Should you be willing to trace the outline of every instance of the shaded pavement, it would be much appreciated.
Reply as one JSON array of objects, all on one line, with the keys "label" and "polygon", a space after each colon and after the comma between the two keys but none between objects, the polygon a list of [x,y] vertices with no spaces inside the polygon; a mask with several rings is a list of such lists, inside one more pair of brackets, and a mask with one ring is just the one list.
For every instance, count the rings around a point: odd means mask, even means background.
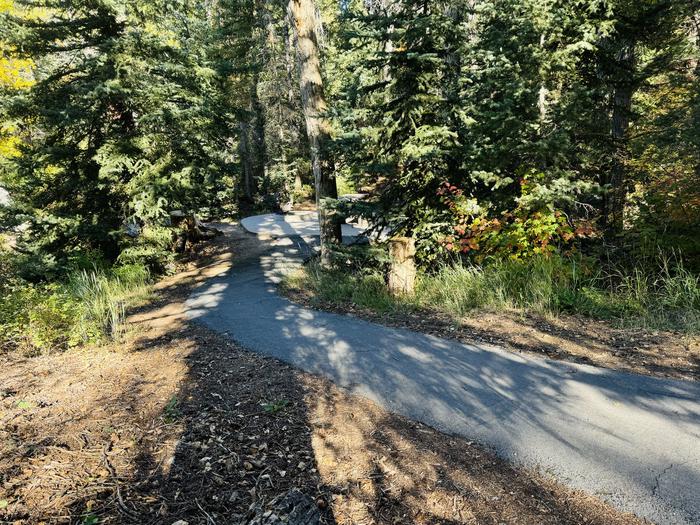
[{"label": "shaded pavement", "polygon": [[660,523],[700,523],[700,384],[668,380],[515,354],[482,345],[467,345],[405,330],[385,327],[348,316],[314,311],[294,304],[276,294],[276,286],[283,273],[299,266],[308,247],[298,235],[269,241],[269,248],[239,263],[225,276],[212,278],[195,291],[187,302],[188,315],[254,351],[281,359],[307,371],[321,375],[396,412],[448,432],[492,446],[498,454],[518,464],[541,469],[566,484],[602,498],[619,508]]}]

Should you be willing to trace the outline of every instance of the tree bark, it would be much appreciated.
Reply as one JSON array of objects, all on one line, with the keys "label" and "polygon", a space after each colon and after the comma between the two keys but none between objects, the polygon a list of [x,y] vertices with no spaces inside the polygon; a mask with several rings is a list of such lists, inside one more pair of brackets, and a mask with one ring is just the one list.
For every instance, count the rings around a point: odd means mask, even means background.
[{"label": "tree bark", "polygon": [[254,179],[258,181],[262,181],[266,179],[267,157],[266,132],[266,126],[264,109],[259,96],[259,74],[256,70],[253,74],[253,80],[251,86],[251,97],[252,125],[254,152],[253,166],[254,168]]},{"label": "tree bark", "polygon": [[306,122],[307,133],[310,145],[310,157],[315,183],[321,240],[321,265],[326,266],[330,265],[332,245],[342,243],[340,220],[336,212],[327,205],[326,199],[337,199],[337,187],[332,164],[328,157],[327,148],[330,138],[330,124],[325,116],[327,108],[321,70],[316,18],[316,8],[314,0],[289,0],[288,8],[296,35],[296,45],[299,62],[299,76],[302,105]]},{"label": "tree bark", "polygon": [[254,192],[254,182],[253,167],[250,143],[250,125],[244,117],[239,123],[239,129],[240,133],[239,142],[239,153],[241,160],[241,165],[243,173],[243,188],[245,197],[248,201],[252,201]]},{"label": "tree bark", "polygon": [[617,57],[617,63],[621,76],[613,89],[612,100],[611,134],[614,151],[613,163],[609,179],[609,189],[607,193],[605,205],[605,216],[608,233],[614,235],[621,233],[624,227],[624,211],[627,198],[627,181],[625,164],[628,147],[628,136],[634,91],[635,47],[634,43],[623,43]]}]

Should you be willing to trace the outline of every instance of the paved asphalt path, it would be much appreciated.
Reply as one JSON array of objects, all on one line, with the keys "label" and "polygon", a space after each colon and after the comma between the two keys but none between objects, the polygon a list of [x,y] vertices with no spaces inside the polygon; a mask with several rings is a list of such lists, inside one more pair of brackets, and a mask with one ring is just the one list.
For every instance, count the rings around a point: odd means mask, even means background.
[{"label": "paved asphalt path", "polygon": [[308,246],[298,236],[270,241],[268,251],[235,265],[228,275],[207,281],[188,299],[188,315],[252,350],[278,358],[310,372],[323,375],[355,393],[369,397],[390,410],[451,433],[482,442],[515,463],[543,470],[570,486],[601,497],[618,508],[662,524],[700,524],[700,384],[632,375],[593,367],[524,356],[481,345],[466,345],[406,330],[385,327],[348,316],[315,311],[296,305],[276,294],[276,284],[284,272],[299,265]]},{"label": "paved asphalt path", "polygon": [[[249,217],[242,219],[241,224],[247,231],[258,234],[263,234],[278,237],[282,237],[298,235],[315,237],[320,235],[319,229],[318,216],[316,211],[297,211],[285,214],[268,214]],[[342,236],[354,236],[362,234],[362,230],[355,226],[347,224],[342,224]]]}]

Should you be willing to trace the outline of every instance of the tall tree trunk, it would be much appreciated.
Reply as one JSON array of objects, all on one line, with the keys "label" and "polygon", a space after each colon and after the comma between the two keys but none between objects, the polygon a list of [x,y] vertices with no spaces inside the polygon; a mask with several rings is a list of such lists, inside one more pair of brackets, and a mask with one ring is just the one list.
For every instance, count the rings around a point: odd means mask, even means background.
[{"label": "tall tree trunk", "polygon": [[[298,100],[296,96],[294,87],[296,74],[295,73],[296,65],[294,57],[295,55],[296,42],[295,31],[289,26],[292,24],[285,24],[284,28],[285,32],[285,67],[287,78],[287,107],[291,109],[296,107],[295,100]],[[302,173],[298,165],[294,169],[294,191],[301,193],[303,186]],[[295,128],[294,133],[302,133],[302,126],[300,121],[294,121]],[[291,22],[291,16],[287,18]]]},{"label": "tall tree trunk", "polygon": [[243,174],[243,189],[246,200],[252,201],[254,192],[254,180],[252,159],[250,143],[250,126],[246,117],[240,119],[239,126],[240,135],[239,140],[239,152]]},{"label": "tall tree trunk", "polygon": [[310,144],[311,162],[314,176],[321,238],[321,265],[330,266],[331,246],[342,242],[340,221],[336,212],[328,207],[324,199],[337,199],[337,186],[332,164],[328,157],[327,147],[330,139],[330,124],[324,115],[327,109],[320,64],[320,54],[316,24],[316,8],[314,0],[289,0],[288,8],[296,34],[297,50],[300,66],[299,76],[302,105],[306,122],[307,133]]},{"label": "tall tree trunk", "polygon": [[[694,95],[691,101],[692,105],[692,129],[700,132],[700,13],[696,13],[691,17],[690,30],[691,38],[694,43],[696,49],[696,53],[692,60],[694,63],[693,71],[694,75],[693,81],[694,87]],[[695,172],[697,180],[700,180],[700,133],[693,133],[693,143],[695,147]]]},{"label": "tall tree trunk", "polygon": [[253,154],[254,181],[266,181],[267,153],[265,112],[259,96],[259,71],[254,71],[251,89],[252,132],[254,149]]},{"label": "tall tree trunk", "polygon": [[[539,114],[539,135],[544,136],[547,119],[548,107],[548,102],[547,98],[549,93],[546,83],[547,80],[543,70],[541,73],[541,80],[538,95],[538,103],[537,103]],[[546,36],[544,32],[540,36],[540,48],[544,49],[546,42]]]},{"label": "tall tree trunk", "polygon": [[258,95],[259,74],[255,72],[249,81],[249,96],[247,108],[240,117],[239,126],[240,133],[239,152],[243,173],[243,184],[244,196],[248,201],[252,201],[258,192],[260,182],[265,180],[266,157],[265,126],[265,120],[264,109]]},{"label": "tall tree trunk", "polygon": [[614,235],[622,232],[624,225],[624,211],[627,198],[627,180],[625,163],[628,151],[628,135],[632,106],[632,100],[635,88],[634,74],[635,66],[635,45],[632,41],[622,45],[617,57],[617,66],[619,70],[620,78],[615,84],[612,96],[611,134],[614,151],[613,163],[609,179],[609,190],[606,197],[605,212],[608,233]]}]

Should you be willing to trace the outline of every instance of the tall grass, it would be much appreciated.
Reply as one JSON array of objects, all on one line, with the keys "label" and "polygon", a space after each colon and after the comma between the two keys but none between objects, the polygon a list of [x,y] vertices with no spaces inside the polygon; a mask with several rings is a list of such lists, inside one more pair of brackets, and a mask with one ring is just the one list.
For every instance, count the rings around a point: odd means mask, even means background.
[{"label": "tall grass", "polygon": [[458,264],[444,267],[434,275],[424,275],[419,279],[417,297],[419,303],[426,306],[443,305],[444,310],[455,315],[463,315],[474,308],[504,309],[523,308],[542,314],[557,311],[558,291],[563,287],[568,286],[571,275],[568,268],[561,259],[551,258],[539,258],[524,262],[510,261],[496,262],[484,267]]},{"label": "tall grass", "polygon": [[388,292],[382,276],[377,273],[350,273],[343,271],[326,271],[317,264],[312,262],[302,270],[286,277],[283,286],[292,289],[312,292],[321,299],[333,302],[351,304],[383,313],[401,307],[405,308],[411,306],[408,302],[392,297]]},{"label": "tall grass", "polygon": [[149,273],[143,265],[133,264],[106,271],[97,270],[75,272],[65,283],[33,284],[14,277],[6,278],[0,286],[0,352],[18,350],[30,354],[56,351],[86,343],[97,343],[119,338],[124,332],[125,320],[128,308],[146,299],[149,294]]},{"label": "tall grass", "polygon": [[566,312],[611,321],[619,325],[658,329],[668,329],[700,334],[700,278],[690,272],[674,257],[661,257],[655,266],[604,270],[585,260],[556,257],[543,257],[520,261],[500,261],[481,266],[462,264],[447,265],[432,273],[419,275],[416,292],[412,297],[393,297],[389,294],[379,273],[324,272],[317,265],[309,265],[303,274],[291,277],[286,286],[309,289],[325,301],[347,303],[380,312],[408,310],[426,308],[444,312],[458,319],[479,308],[492,311],[517,310],[552,317]]},{"label": "tall grass", "polygon": [[80,305],[80,314],[76,321],[76,330],[80,333],[83,340],[94,340],[106,336],[116,340],[123,332],[127,307],[147,298],[149,274],[145,266],[134,264],[118,268],[109,273],[82,271],[72,277],[69,282],[69,289],[71,294]]}]

